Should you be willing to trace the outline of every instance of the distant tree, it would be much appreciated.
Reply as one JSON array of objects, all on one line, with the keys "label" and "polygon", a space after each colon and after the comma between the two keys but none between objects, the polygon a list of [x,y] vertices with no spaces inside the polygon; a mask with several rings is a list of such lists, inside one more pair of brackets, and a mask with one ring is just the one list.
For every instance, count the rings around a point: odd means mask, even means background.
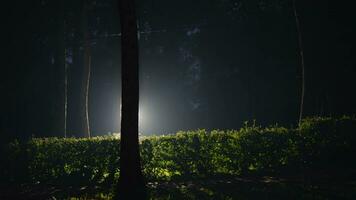
[{"label": "distant tree", "polygon": [[84,52],[83,53],[83,73],[81,87],[81,94],[80,99],[81,107],[80,111],[81,113],[80,118],[81,116],[82,130],[85,137],[89,137],[91,136],[90,132],[89,115],[89,90],[90,86],[91,66],[91,51],[89,38],[88,17],[88,4],[87,0],[83,0],[82,3],[81,27],[81,31],[83,40],[82,43]]},{"label": "distant tree", "polygon": [[120,175],[118,189],[118,196],[115,198],[124,199],[147,199],[145,185],[141,169],[139,149],[138,124],[139,98],[139,73],[138,36],[135,9],[135,0],[118,0],[118,8],[120,16],[121,32],[122,73],[121,71],[122,84],[121,133],[120,158]]},{"label": "distant tree", "polygon": [[304,55],[302,37],[301,26],[299,16],[297,11],[296,0],[293,0],[293,8],[296,25],[298,38],[298,43],[299,53],[301,61],[301,94],[300,105],[299,120],[299,124],[300,124],[303,117],[304,100],[305,96],[305,66]]},{"label": "distant tree", "polygon": [[[66,61],[65,60],[64,71],[65,69],[64,76],[64,136],[66,139],[67,135],[67,125],[68,107],[68,65]],[[67,49],[64,49],[64,56],[66,59],[67,55]]]}]

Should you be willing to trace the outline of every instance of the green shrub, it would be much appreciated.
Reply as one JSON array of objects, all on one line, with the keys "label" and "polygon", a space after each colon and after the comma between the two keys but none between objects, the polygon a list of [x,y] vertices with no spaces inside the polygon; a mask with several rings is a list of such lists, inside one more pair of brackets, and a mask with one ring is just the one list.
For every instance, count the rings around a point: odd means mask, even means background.
[{"label": "green shrub", "polygon": [[[181,131],[174,135],[145,137],[141,142],[140,146],[143,171],[148,180],[164,180],[225,175],[253,174],[258,175],[280,175],[294,173],[299,173],[306,169],[328,169],[355,168],[356,164],[353,158],[356,147],[356,118],[344,117],[336,119],[330,118],[315,118],[305,119],[297,129],[288,129],[277,125],[264,128],[246,123],[244,127],[239,130],[222,131],[218,130],[208,131],[204,130],[188,131]],[[91,139],[59,138],[34,138],[27,142],[23,143],[15,141],[0,150],[1,156],[1,183],[10,183],[17,184],[27,182],[33,184],[45,184],[67,186],[79,186],[83,185],[96,186],[110,186],[119,178],[119,139],[112,137],[96,137]]]},{"label": "green shrub", "polygon": [[264,174],[269,173],[273,174],[281,172],[297,155],[297,149],[296,144],[293,139],[295,136],[295,132],[282,127],[273,126],[273,127],[264,128],[258,127],[245,127],[240,130],[240,135],[238,140],[238,144],[240,147],[240,156],[239,163],[240,171],[246,173],[256,172]]},{"label": "green shrub", "polygon": [[60,184],[66,183],[71,184],[92,184],[112,182],[117,171],[115,166],[119,166],[119,143],[116,139],[110,138],[75,139],[64,139],[53,138],[49,139],[35,139],[31,141],[34,144],[30,145],[33,149],[30,149],[32,161],[30,164],[30,174],[34,181],[39,182],[59,181]]},{"label": "green shrub", "polygon": [[305,168],[322,168],[339,167],[343,168],[347,167],[351,168],[355,167],[354,153],[356,152],[356,119],[352,117],[345,117],[347,116],[336,119],[316,117],[304,119],[298,129],[299,139],[299,149],[301,156],[301,163],[304,163]]}]

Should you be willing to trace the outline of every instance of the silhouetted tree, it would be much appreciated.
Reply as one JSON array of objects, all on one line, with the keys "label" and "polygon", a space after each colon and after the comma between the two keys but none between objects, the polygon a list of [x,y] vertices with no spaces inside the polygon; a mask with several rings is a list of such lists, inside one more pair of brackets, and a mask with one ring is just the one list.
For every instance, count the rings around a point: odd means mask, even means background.
[{"label": "silhouetted tree", "polygon": [[[64,137],[67,137],[67,125],[68,107],[68,65],[66,61],[65,60],[64,68],[65,72],[64,70]],[[64,58],[68,57],[67,56],[67,50],[65,47],[64,52]]]},{"label": "silhouetted tree", "polygon": [[88,18],[88,4],[87,0],[83,0],[82,3],[81,30],[83,41],[83,73],[81,87],[80,104],[81,102],[80,109],[80,114],[81,119],[80,120],[82,124],[82,130],[85,137],[90,137],[89,113],[88,100],[89,102],[89,91],[91,71],[91,53],[89,37]]},{"label": "silhouetted tree", "polygon": [[120,16],[121,30],[122,74],[122,84],[121,133],[120,158],[120,175],[118,189],[118,196],[115,198],[124,199],[146,199],[146,192],[140,162],[139,146],[138,127],[139,95],[139,66],[138,43],[137,26],[135,10],[135,4],[134,0],[118,0],[118,8]]},{"label": "silhouetted tree", "polygon": [[301,94],[300,105],[299,120],[299,124],[300,124],[303,117],[304,100],[305,94],[305,70],[304,53],[303,48],[302,35],[300,21],[299,16],[297,10],[296,4],[296,0],[293,0],[293,7],[294,15],[296,23],[298,39],[298,45],[301,62]]}]

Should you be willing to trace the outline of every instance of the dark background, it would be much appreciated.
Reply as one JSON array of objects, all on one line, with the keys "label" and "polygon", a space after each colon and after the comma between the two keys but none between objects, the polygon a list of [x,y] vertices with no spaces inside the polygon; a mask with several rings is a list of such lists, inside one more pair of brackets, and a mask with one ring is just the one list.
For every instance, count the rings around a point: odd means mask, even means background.
[{"label": "dark background", "polygon": [[[170,133],[182,130],[202,128],[211,129],[238,129],[244,121],[256,119],[257,123],[265,125],[277,123],[287,126],[295,126],[298,120],[301,90],[300,63],[296,26],[293,12],[292,1],[280,0],[170,0],[137,0],[140,53],[140,98],[141,114],[140,131],[144,134],[157,134]],[[2,54],[0,87],[1,91],[1,109],[0,132],[3,139],[48,136],[64,136],[58,128],[59,119],[62,114],[58,108],[64,104],[59,95],[64,89],[57,84],[62,80],[57,53],[60,44],[64,45],[67,55],[65,59],[69,68],[68,97],[68,134],[75,136],[80,130],[78,108],[80,104],[78,95],[82,71],[83,37],[79,34],[80,18],[80,11],[83,1],[64,1],[64,7],[60,9],[56,0],[17,0],[1,4],[3,17],[2,30]],[[339,1],[338,2],[297,0],[297,7],[300,17],[305,57],[306,92],[305,97],[305,116],[319,115],[324,116],[352,115],[356,113],[355,77],[356,73],[355,40],[356,31],[355,16],[351,3]],[[92,75],[89,102],[90,125],[94,136],[120,131],[120,38],[117,34],[121,31],[115,0],[89,0],[88,18],[92,63]],[[58,25],[59,20],[65,21],[64,36],[62,43],[57,40],[59,32]]]}]

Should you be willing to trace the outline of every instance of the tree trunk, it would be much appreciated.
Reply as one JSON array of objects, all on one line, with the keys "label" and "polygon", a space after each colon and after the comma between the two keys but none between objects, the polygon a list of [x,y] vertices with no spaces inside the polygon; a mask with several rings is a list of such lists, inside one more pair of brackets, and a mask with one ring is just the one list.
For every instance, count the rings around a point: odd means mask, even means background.
[{"label": "tree trunk", "polygon": [[83,59],[83,73],[81,89],[81,117],[82,127],[84,134],[84,136],[89,137],[91,136],[90,132],[89,115],[89,107],[88,103],[89,99],[89,94],[91,70],[91,52],[89,38],[88,21],[88,17],[87,13],[88,11],[87,4],[86,0],[84,0],[83,3],[81,24],[81,29],[83,36],[83,46],[84,50]]},{"label": "tree trunk", "polygon": [[298,39],[298,45],[301,62],[301,94],[300,105],[299,122],[299,126],[301,122],[303,117],[304,102],[305,96],[305,66],[304,55],[302,39],[302,35],[300,22],[299,17],[296,6],[296,0],[293,0],[293,5],[294,15],[296,23]]},{"label": "tree trunk", "polygon": [[[68,65],[66,61],[65,60],[64,71],[65,69],[64,76],[64,136],[66,139],[67,135],[67,124],[68,106]],[[65,47],[64,52],[64,58],[68,57],[67,56],[67,50]]]},{"label": "tree trunk", "polygon": [[135,4],[134,0],[118,0],[118,5],[120,17],[121,29],[121,34],[122,72],[121,70],[122,86],[121,131],[120,160],[120,176],[118,188],[118,196],[115,198],[124,199],[146,199],[146,193],[145,186],[141,169],[139,149],[138,126],[139,96],[139,76],[138,71],[139,67],[138,54],[138,47],[137,28],[135,10]]}]

